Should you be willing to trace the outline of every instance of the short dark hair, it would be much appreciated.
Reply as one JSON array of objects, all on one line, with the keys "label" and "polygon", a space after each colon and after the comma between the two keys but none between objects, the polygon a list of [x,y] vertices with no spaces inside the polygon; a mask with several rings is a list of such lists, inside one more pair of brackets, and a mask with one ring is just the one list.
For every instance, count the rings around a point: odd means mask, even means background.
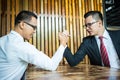
[{"label": "short dark hair", "polygon": [[91,16],[96,20],[101,20],[103,23],[103,17],[101,12],[99,11],[90,11],[86,13],[85,12],[84,18],[88,18],[86,17]]},{"label": "short dark hair", "polygon": [[22,11],[16,16],[15,21],[15,25],[19,25],[17,24],[20,23],[22,21],[30,21],[31,19],[31,17],[35,17],[37,20],[37,15],[35,13],[28,11],[24,10]]}]

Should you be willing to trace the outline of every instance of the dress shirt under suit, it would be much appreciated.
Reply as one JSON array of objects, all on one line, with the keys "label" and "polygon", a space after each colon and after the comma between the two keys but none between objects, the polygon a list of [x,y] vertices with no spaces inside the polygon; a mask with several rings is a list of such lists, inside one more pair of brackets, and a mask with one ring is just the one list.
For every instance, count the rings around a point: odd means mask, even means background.
[{"label": "dress shirt under suit", "polygon": [[[81,61],[82,61],[85,56],[88,55],[90,62],[90,64],[95,65],[103,66],[102,65],[102,60],[99,49],[97,43],[97,42],[94,36],[89,36],[84,38],[83,37],[83,41],[80,46],[76,53],[73,55],[69,48],[67,47],[64,53],[64,56],[69,64],[71,65],[69,66],[75,66],[76,65]],[[110,36],[116,51],[116,52],[118,56],[119,61],[120,59],[120,30],[116,30],[118,31],[108,31],[109,35]],[[110,44],[109,46],[111,46]]]}]

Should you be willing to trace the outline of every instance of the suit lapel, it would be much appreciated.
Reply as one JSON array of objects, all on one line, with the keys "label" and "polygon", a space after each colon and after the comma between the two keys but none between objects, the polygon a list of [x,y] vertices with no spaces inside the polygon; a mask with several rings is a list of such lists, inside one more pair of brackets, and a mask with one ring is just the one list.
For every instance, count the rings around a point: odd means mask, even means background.
[{"label": "suit lapel", "polygon": [[101,61],[101,59],[99,50],[96,39],[95,38],[94,36],[92,39],[92,44],[96,54],[95,53],[96,57],[100,58]]}]

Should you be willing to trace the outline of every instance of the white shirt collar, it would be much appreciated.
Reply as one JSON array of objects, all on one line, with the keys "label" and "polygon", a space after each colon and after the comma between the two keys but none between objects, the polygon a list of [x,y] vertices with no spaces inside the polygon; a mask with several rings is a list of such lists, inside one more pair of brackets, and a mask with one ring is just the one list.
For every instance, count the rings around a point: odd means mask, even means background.
[{"label": "white shirt collar", "polygon": [[21,40],[19,41],[24,41],[23,37],[17,32],[12,30],[10,33],[11,34],[15,35],[17,39]]},{"label": "white shirt collar", "polygon": [[[107,31],[106,29],[103,34],[104,39],[109,39],[110,37],[108,32]],[[95,36],[96,39],[100,38],[98,37],[100,36]]]}]

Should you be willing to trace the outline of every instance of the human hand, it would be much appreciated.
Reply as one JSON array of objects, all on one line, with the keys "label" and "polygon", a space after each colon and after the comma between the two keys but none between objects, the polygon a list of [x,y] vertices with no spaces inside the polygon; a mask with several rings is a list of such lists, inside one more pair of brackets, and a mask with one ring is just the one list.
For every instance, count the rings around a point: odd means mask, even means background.
[{"label": "human hand", "polygon": [[63,44],[61,45],[66,46],[70,35],[69,36],[69,32],[65,30],[66,31],[60,32],[59,31],[59,36],[60,44]]}]

